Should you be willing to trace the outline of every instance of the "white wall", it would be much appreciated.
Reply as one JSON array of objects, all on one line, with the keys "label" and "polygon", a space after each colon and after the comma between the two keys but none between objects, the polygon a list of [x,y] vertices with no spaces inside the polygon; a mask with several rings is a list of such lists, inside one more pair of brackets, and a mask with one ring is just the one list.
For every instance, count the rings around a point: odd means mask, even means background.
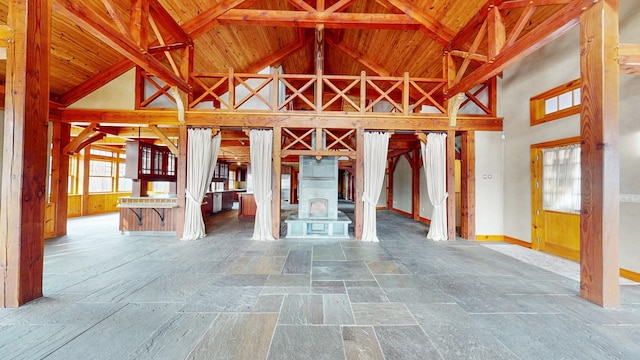
[{"label": "white wall", "polygon": [[498,132],[477,131],[475,134],[475,142],[476,160],[475,164],[476,218],[476,235],[504,235],[505,205],[503,189],[505,185],[504,172],[504,140],[502,140],[502,133]]},{"label": "white wall", "polygon": [[131,110],[135,109],[135,68],[132,69],[119,76],[102,87],[96,90],[69,106],[69,108],[101,109]]},{"label": "white wall", "polygon": [[[504,118],[504,235],[526,241],[531,242],[531,219],[530,148],[532,144],[580,135],[580,122],[578,115],[531,127],[529,123],[529,98],[580,76],[580,64],[579,25],[563,36],[539,50],[522,61],[505,70],[503,79],[499,81],[499,115]],[[622,193],[620,228],[621,267],[640,273],[640,244],[635,239],[640,229],[638,218],[640,214],[640,159],[640,102],[637,97],[640,92],[640,76],[621,76],[620,107],[621,195]],[[621,42],[640,43],[640,2],[636,0],[621,0]],[[476,136],[476,146],[477,234],[484,234],[484,223],[494,209],[486,209],[480,199],[483,195],[483,170],[478,167],[486,155],[480,149],[479,132]]]},{"label": "white wall", "polygon": [[432,218],[433,209],[433,205],[431,203],[428,193],[426,176],[424,166],[420,166],[420,209],[419,213],[421,217],[428,219]]},{"label": "white wall", "polygon": [[393,208],[399,210],[409,213],[412,213],[412,172],[410,164],[404,156],[401,156],[398,161],[393,175]]}]

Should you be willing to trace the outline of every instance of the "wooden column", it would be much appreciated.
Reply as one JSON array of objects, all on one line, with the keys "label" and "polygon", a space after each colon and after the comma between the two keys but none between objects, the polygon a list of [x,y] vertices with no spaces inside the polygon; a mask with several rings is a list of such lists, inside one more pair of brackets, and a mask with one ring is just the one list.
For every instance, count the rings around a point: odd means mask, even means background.
[{"label": "wooden column", "polygon": [[581,134],[582,204],[580,225],[581,249],[581,279],[580,296],[603,307],[620,307],[619,270],[619,150],[618,146],[619,128],[619,78],[616,58],[619,39],[618,0],[601,0],[580,15],[581,39],[581,78],[582,82],[581,95]]},{"label": "wooden column", "polygon": [[388,160],[388,171],[387,194],[387,206],[389,210],[393,210],[393,196],[394,176],[395,168],[397,163],[398,157],[395,157]]},{"label": "wooden column", "polygon": [[187,167],[187,154],[188,134],[186,125],[179,125],[179,132],[178,145],[179,153],[177,163],[177,177],[176,181],[177,199],[177,203],[178,207],[175,209],[175,218],[176,238],[182,238],[185,218],[186,195]]},{"label": "wooden column", "polygon": [[69,164],[69,156],[61,151],[70,141],[70,123],[53,122],[53,129],[52,160],[51,183],[52,187],[51,189],[50,202],[55,203],[55,236],[61,236],[67,234],[68,186]]},{"label": "wooden column", "polygon": [[356,157],[354,166],[355,176],[354,207],[354,228],[355,238],[359,240],[362,238],[364,205],[362,200],[364,188],[364,128],[358,127],[356,130]]},{"label": "wooden column", "polygon": [[0,294],[0,307],[16,307],[42,296],[44,226],[46,191],[47,150],[49,145],[47,139],[49,104],[49,65],[51,2],[40,0],[26,1],[8,0],[7,24],[13,31],[13,40],[8,43],[7,52],[5,86],[5,106],[2,187],[0,217]]},{"label": "wooden column", "polygon": [[82,189],[81,198],[81,216],[85,216],[88,215],[89,209],[89,203],[88,199],[89,195],[89,187],[90,165],[90,150],[91,146],[89,145],[81,150],[81,158],[82,162],[79,171]]},{"label": "wooden column", "polygon": [[277,126],[273,128],[273,157],[272,184],[272,234],[275,239],[281,238],[280,237],[281,207],[281,169],[282,165],[281,152],[281,146],[282,142],[281,127]]},{"label": "wooden column", "polygon": [[455,187],[455,130],[448,130],[447,135],[446,158],[447,168],[447,189],[448,195],[447,200],[447,223],[448,229],[447,231],[449,240],[456,240],[456,210]]},{"label": "wooden column", "polygon": [[461,237],[465,239],[472,240],[476,240],[475,229],[475,132],[471,131],[467,131],[462,134],[461,193],[461,207],[462,211],[461,218]]},{"label": "wooden column", "polygon": [[[421,159],[420,154],[420,148],[416,147],[412,152],[412,165],[411,163],[412,171],[412,218],[415,220],[419,220],[420,216],[420,163]],[[418,141],[418,147],[421,144]]]}]

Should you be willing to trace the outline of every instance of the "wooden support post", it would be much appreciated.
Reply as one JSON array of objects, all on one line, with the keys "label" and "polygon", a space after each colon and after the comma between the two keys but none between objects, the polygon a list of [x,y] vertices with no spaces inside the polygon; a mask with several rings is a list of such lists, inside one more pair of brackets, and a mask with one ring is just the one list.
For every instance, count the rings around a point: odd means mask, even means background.
[{"label": "wooden support post", "polygon": [[420,144],[418,141],[416,148],[412,152],[412,162],[411,166],[412,170],[412,216],[414,220],[419,220],[420,216],[420,163],[421,159],[420,155],[421,151]]},{"label": "wooden support post", "polygon": [[67,233],[68,190],[69,156],[63,152],[63,148],[70,142],[70,123],[53,122],[53,128],[52,161],[51,182],[52,186],[51,193],[50,202],[55,203],[56,208],[55,213],[55,236],[61,236]]},{"label": "wooden support post", "polygon": [[13,41],[8,44],[6,66],[2,187],[0,217],[0,307],[16,307],[42,296],[44,241],[44,228],[47,167],[49,96],[49,69],[51,2],[39,0],[28,1],[8,0],[7,24],[13,31]]},{"label": "wooden support post", "polygon": [[282,134],[281,127],[275,126],[273,129],[273,151],[272,190],[272,236],[276,239],[280,238],[281,206],[281,173],[282,161],[281,154]]},{"label": "wooden support post", "polygon": [[356,130],[356,157],[354,165],[355,179],[354,204],[354,228],[355,238],[359,240],[362,238],[363,226],[364,205],[362,200],[364,188],[364,128],[358,127]]},{"label": "wooden support post", "polygon": [[88,215],[89,209],[89,203],[88,199],[89,193],[90,162],[90,150],[91,146],[87,146],[81,150],[81,158],[82,162],[81,168],[79,172],[81,177],[80,180],[82,184],[81,201],[81,216]]},{"label": "wooden support post", "polygon": [[387,208],[390,210],[394,209],[393,208],[393,194],[394,176],[395,166],[397,162],[396,161],[397,158],[389,158],[388,161],[387,171],[388,175],[387,182]]},{"label": "wooden support post", "polygon": [[618,65],[616,61],[619,32],[618,0],[601,0],[580,15],[581,39],[581,136],[582,202],[580,232],[581,279],[580,296],[592,302],[605,307],[620,307],[619,271],[619,149],[618,145],[619,129],[619,84]]},{"label": "wooden support post", "polygon": [[315,101],[316,111],[318,114],[322,113],[323,103],[323,78],[322,80],[324,69],[324,25],[321,24],[316,27],[315,34],[315,43],[314,47],[315,63],[315,69],[317,78],[316,82]]},{"label": "wooden support post", "polygon": [[447,200],[447,212],[448,240],[456,240],[456,213],[455,182],[455,130],[448,130],[447,133],[446,159],[447,165],[447,189],[448,195]]},{"label": "wooden support post", "polygon": [[184,227],[185,216],[186,196],[187,170],[187,156],[188,134],[186,125],[179,125],[179,132],[178,147],[179,153],[177,161],[177,178],[176,182],[177,198],[177,208],[174,209],[176,213],[175,219],[176,237],[178,238],[182,238]]},{"label": "wooden support post", "polygon": [[461,232],[460,236],[465,239],[472,240],[476,240],[475,229],[475,132],[471,131],[466,131],[462,135],[461,194],[461,207],[462,211],[461,218]]}]

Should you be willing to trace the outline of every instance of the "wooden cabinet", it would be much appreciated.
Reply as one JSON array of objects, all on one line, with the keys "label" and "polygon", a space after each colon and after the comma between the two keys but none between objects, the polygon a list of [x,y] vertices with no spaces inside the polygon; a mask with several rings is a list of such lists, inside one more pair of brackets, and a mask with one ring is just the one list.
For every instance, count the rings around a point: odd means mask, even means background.
[{"label": "wooden cabinet", "polygon": [[126,162],[125,177],[136,180],[159,181],[176,181],[176,177],[177,161],[176,157],[168,148],[138,141],[132,141],[126,143]]},{"label": "wooden cabinet", "polygon": [[255,217],[257,207],[255,202],[253,193],[239,193],[239,210],[238,217]]},{"label": "wooden cabinet", "polygon": [[229,177],[229,164],[225,162],[218,162],[214,170],[212,181],[217,182],[227,181]]}]

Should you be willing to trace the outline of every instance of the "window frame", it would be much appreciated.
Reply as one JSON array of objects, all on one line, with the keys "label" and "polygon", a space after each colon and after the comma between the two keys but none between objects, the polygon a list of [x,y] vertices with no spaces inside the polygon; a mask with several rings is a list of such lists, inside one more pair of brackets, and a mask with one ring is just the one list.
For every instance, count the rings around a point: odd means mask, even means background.
[{"label": "window frame", "polygon": [[574,90],[581,88],[581,79],[575,79],[530,98],[530,125],[532,126],[560,119],[572,115],[579,114],[581,106],[577,104],[570,107],[552,112],[548,114],[546,112],[546,101],[550,99],[557,98],[562,95],[568,93],[573,93]]}]

